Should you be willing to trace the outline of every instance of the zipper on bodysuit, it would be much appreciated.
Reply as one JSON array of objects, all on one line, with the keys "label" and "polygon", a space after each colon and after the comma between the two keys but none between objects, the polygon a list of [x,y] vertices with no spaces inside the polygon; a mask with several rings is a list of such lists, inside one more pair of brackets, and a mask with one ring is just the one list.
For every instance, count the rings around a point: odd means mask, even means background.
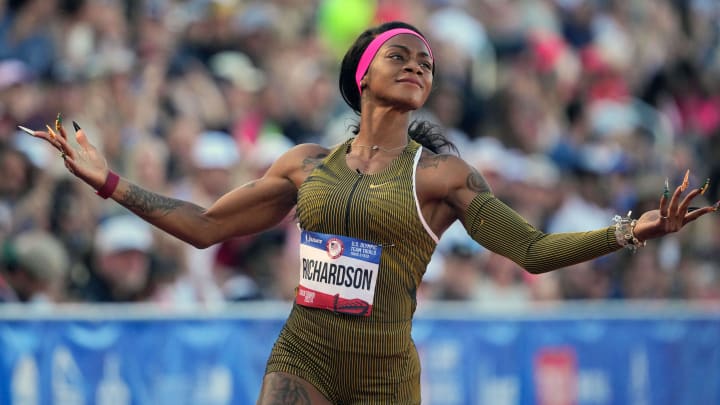
[{"label": "zipper on bodysuit", "polygon": [[356,190],[357,186],[362,178],[363,177],[363,173],[356,169],[358,175],[354,184],[348,197],[348,201],[346,207],[345,231],[345,235],[350,235],[349,230],[350,214],[350,210],[352,202],[352,198]]}]

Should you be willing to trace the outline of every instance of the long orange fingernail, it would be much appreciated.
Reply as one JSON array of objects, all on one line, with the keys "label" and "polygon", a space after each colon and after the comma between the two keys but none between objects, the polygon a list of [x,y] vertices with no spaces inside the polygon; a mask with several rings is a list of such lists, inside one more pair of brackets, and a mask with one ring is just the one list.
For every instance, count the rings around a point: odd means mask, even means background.
[{"label": "long orange fingernail", "polygon": [[48,132],[53,139],[56,138],[56,135],[53,129],[48,125],[46,125],[46,127],[48,130]]},{"label": "long orange fingernail", "polygon": [[684,192],[687,188],[689,185],[689,181],[690,169],[687,169],[683,181],[681,185],[681,192]]},{"label": "long orange fingernail", "polygon": [[702,195],[704,195],[707,190],[709,186],[710,180],[710,178],[707,178],[702,186],[699,188],[701,196]]}]

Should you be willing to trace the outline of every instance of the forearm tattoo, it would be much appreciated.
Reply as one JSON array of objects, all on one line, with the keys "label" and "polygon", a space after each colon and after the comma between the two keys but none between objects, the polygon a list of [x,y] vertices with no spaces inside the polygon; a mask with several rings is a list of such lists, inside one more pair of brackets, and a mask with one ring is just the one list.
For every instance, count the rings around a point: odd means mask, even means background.
[{"label": "forearm tattoo", "polygon": [[268,388],[269,403],[280,405],[311,405],[310,397],[307,391],[303,386],[293,379],[285,376],[278,376],[275,380],[274,378]]},{"label": "forearm tattoo", "polygon": [[149,217],[156,216],[165,216],[169,214],[180,207],[184,206],[197,211],[204,211],[201,207],[187,202],[163,196],[143,189],[131,183],[121,198],[120,203],[127,208],[140,215]]},{"label": "forearm tattoo", "polygon": [[478,193],[491,192],[491,188],[490,187],[484,178],[477,170],[473,168],[471,173],[467,176],[466,182],[468,189]]},{"label": "forearm tattoo", "polygon": [[316,168],[321,165],[322,161],[327,155],[325,152],[314,157],[308,157],[303,160],[302,165],[302,169],[304,172],[308,173]]}]

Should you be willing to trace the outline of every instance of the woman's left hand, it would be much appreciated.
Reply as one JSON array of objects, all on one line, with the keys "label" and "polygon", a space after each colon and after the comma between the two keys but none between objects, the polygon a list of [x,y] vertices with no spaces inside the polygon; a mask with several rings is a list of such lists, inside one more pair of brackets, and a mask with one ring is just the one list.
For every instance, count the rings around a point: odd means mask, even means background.
[{"label": "woman's left hand", "polygon": [[677,232],[685,225],[708,213],[718,211],[719,202],[712,206],[708,206],[697,208],[690,208],[690,204],[693,199],[700,194],[702,194],[707,186],[707,181],[702,187],[693,189],[683,198],[681,196],[688,186],[687,180],[689,172],[682,184],[676,188],[672,196],[669,196],[666,184],[666,191],[661,198],[659,209],[648,211],[642,214],[638,220],[634,229],[634,236],[641,241],[661,237],[667,234]]}]

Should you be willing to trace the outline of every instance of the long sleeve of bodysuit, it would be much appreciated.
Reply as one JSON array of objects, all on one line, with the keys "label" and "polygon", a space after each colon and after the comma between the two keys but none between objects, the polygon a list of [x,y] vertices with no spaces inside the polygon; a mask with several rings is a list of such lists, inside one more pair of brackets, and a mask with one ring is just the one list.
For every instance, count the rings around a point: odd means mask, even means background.
[{"label": "long sleeve of bodysuit", "polygon": [[490,193],[482,193],[475,197],[467,209],[464,225],[470,236],[476,241],[489,250],[509,258],[531,273],[541,273],[593,259],[620,249],[614,234],[614,226],[587,232],[557,233],[547,234],[536,229],[517,213]]}]

